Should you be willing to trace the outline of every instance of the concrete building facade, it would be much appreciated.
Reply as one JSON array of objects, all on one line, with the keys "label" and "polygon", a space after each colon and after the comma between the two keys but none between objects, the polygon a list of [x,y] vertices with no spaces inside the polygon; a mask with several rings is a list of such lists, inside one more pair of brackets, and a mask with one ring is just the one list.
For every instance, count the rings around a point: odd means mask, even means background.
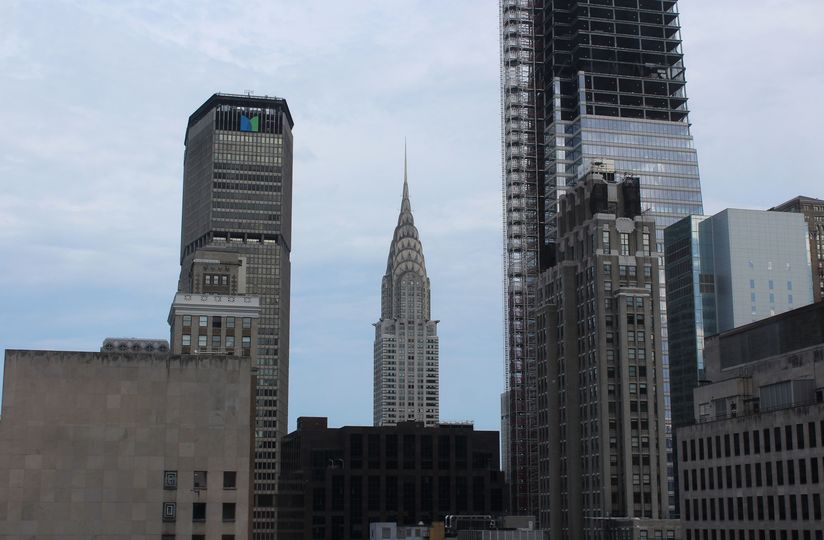
[{"label": "concrete building facade", "polygon": [[250,535],[254,400],[254,369],[248,358],[220,356],[179,356],[153,352],[72,352],[7,350],[5,360],[2,413],[0,420],[0,537],[10,539],[76,539],[193,538],[248,539]]},{"label": "concrete building facade", "polygon": [[370,523],[393,522],[404,528],[441,521],[449,514],[492,515],[503,513],[505,484],[499,464],[498,433],[491,431],[475,431],[471,424],[445,424],[428,428],[421,422],[401,422],[393,426],[349,426],[328,429],[327,418],[298,418],[297,430],[284,437],[278,517],[278,540],[329,540],[343,538],[354,540],[370,538]]},{"label": "concrete building facade", "polygon": [[199,285],[193,282],[192,263],[198,251],[206,248],[210,251],[226,250],[243,256],[246,273],[245,293],[260,297],[260,315],[257,339],[254,343],[259,398],[263,398],[256,408],[256,424],[255,487],[257,507],[254,513],[256,539],[274,539],[275,520],[274,495],[277,484],[278,440],[287,433],[292,177],[293,121],[286,101],[280,98],[246,95],[214,94],[189,117],[185,141],[179,292],[194,292]]},{"label": "concrete building facade", "polygon": [[824,200],[810,197],[799,196],[770,209],[771,211],[790,212],[799,213],[803,215],[808,227],[810,252],[812,267],[812,274],[814,298],[816,302],[824,300]]},{"label": "concrete building facade", "polygon": [[687,540],[821,540],[824,536],[824,421],[824,302],[808,306],[709,337],[705,348],[708,383],[697,388],[694,393],[694,424],[678,429],[681,518]]},{"label": "concrete building facade", "polygon": [[390,425],[406,421],[419,421],[428,426],[435,426],[439,420],[439,339],[437,333],[438,320],[432,320],[430,312],[431,294],[421,242],[412,214],[408,191],[407,168],[405,156],[403,192],[400,212],[390,247],[386,270],[381,286],[381,319],[375,323],[373,405],[373,422],[375,426]]},{"label": "concrete building facade", "polygon": [[198,250],[192,260],[188,280],[191,290],[176,293],[168,316],[171,332],[172,354],[218,354],[247,356],[255,366],[258,350],[259,325],[261,313],[260,296],[246,294],[246,257],[236,252]]},{"label": "concrete building facade", "polygon": [[617,182],[612,171],[591,172],[559,201],[558,264],[540,275],[537,291],[538,351],[538,423],[540,486],[538,519],[540,528],[548,530],[551,538],[580,539],[678,537],[678,523],[669,519],[668,455],[661,357],[659,263],[654,219],[642,213],[639,181],[631,176]]}]

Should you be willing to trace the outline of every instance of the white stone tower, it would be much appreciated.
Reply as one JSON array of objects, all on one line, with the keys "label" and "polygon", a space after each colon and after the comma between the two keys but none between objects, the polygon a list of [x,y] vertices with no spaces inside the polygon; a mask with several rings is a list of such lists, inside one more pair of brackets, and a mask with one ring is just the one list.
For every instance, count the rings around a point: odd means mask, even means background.
[{"label": "white stone tower", "polygon": [[412,420],[422,422],[429,426],[437,425],[439,418],[439,345],[437,334],[437,321],[430,318],[430,283],[426,273],[423,251],[418,232],[414,224],[408,193],[406,154],[404,160],[404,179],[401,209],[390,247],[385,276],[382,281],[381,318],[375,325],[374,362],[374,425],[393,425],[399,422]]}]

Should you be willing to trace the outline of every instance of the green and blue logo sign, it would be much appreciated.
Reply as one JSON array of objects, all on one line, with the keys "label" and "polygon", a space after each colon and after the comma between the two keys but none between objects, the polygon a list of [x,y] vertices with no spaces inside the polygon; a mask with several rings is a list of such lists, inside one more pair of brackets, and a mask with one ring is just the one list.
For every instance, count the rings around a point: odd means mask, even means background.
[{"label": "green and blue logo sign", "polygon": [[260,126],[260,120],[258,115],[250,117],[245,115],[240,115],[240,131],[255,132],[259,132]]}]

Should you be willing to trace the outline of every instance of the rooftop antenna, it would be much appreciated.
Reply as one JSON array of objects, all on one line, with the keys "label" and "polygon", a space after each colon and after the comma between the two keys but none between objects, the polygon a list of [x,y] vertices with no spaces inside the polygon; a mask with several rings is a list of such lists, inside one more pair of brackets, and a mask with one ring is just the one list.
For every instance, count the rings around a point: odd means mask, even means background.
[{"label": "rooftop antenna", "polygon": [[250,89],[245,89],[244,92],[247,96],[251,97],[254,93],[254,90]]}]

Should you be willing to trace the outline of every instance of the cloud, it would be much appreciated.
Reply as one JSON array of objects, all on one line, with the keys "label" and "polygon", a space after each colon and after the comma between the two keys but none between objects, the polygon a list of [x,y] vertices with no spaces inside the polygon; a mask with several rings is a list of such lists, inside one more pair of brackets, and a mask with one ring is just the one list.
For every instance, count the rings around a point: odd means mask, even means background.
[{"label": "cloud", "polygon": [[[497,427],[503,368],[501,285],[501,175],[497,2],[302,2],[146,0],[142,1],[6,2],[0,24],[0,83],[2,87],[0,143],[0,271],[5,311],[16,314],[0,324],[0,346],[97,348],[106,335],[165,336],[168,304],[177,282],[184,129],[190,113],[216,90],[286,96],[295,120],[290,421],[300,414],[329,414],[333,425],[371,421],[371,324],[377,320],[380,281],[400,202],[404,137],[408,140],[411,197],[433,287],[433,316],[441,319],[442,417],[475,419],[480,427]],[[729,206],[768,207],[801,193],[822,197],[815,158],[823,145],[810,89],[822,87],[824,66],[811,52],[824,48],[824,36],[816,26],[824,14],[824,4],[813,0],[786,1],[680,2],[693,132],[698,150],[707,211]]]}]

